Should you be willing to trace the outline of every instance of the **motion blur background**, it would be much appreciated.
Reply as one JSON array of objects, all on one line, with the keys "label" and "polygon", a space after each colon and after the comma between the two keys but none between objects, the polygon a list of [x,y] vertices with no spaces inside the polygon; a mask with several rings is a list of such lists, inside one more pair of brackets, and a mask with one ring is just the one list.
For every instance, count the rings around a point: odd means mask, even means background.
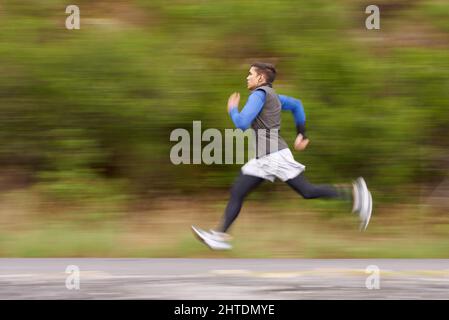
[{"label": "motion blur background", "polygon": [[[388,258],[449,258],[449,111],[449,2],[442,0],[410,1],[333,1],[213,0],[47,1],[1,0],[0,5],[0,257],[225,257]],[[225,108],[228,95],[240,90],[243,104],[247,96],[245,81],[250,62],[265,61],[275,63],[279,72],[275,87],[278,93],[300,98],[305,108],[310,145],[305,152],[293,154],[305,166],[308,179],[315,183],[347,183],[357,176],[364,176],[372,190],[375,206],[371,224],[366,233],[358,233],[357,218],[351,214],[348,205],[337,201],[304,200],[282,183],[266,183],[249,197],[234,227],[235,250],[227,253],[210,252],[191,236],[190,224],[214,228],[222,215],[231,185],[241,165],[173,165],[170,160],[170,132],[176,128],[192,129],[192,120],[202,121],[202,128],[233,128]],[[72,3],[81,8],[81,30],[67,30],[65,8]],[[366,7],[372,3],[380,6],[380,30],[365,29]],[[284,113],[282,135],[291,146],[296,136],[292,114]]]}]

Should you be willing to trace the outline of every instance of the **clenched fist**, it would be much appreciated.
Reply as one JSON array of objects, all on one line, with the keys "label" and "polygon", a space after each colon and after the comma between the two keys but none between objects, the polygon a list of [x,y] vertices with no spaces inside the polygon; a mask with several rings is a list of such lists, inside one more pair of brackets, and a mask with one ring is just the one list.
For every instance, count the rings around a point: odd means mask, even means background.
[{"label": "clenched fist", "polygon": [[240,94],[237,92],[233,92],[235,93],[231,94],[228,100],[228,104],[227,108],[229,113],[234,107],[238,107],[240,99]]},{"label": "clenched fist", "polygon": [[304,139],[302,134],[298,134],[297,138],[295,140],[294,145],[294,149],[300,151],[304,150],[307,146],[309,142],[309,139]]}]

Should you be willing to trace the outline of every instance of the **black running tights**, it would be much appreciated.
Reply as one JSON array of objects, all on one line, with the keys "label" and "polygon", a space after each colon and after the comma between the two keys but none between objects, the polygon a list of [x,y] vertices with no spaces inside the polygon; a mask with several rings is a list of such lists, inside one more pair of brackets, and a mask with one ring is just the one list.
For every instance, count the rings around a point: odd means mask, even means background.
[{"label": "black running tights", "polygon": [[[226,232],[237,217],[241,209],[244,200],[247,195],[265,180],[261,178],[240,173],[240,174],[231,189],[231,196],[226,208],[222,223],[218,230],[222,232]],[[286,181],[287,184],[304,198],[306,199],[323,198],[343,198],[343,195],[334,186],[326,185],[314,185],[308,182],[303,173],[302,173],[294,178]]]}]

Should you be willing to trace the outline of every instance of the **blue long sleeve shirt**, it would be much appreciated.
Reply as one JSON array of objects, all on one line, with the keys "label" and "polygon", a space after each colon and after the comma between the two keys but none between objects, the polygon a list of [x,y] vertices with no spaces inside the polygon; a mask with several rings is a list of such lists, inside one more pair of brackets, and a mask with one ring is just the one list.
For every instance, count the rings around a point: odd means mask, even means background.
[{"label": "blue long sleeve shirt", "polygon": [[[265,102],[265,92],[262,90],[255,90],[249,97],[247,102],[243,108],[241,112],[239,112],[237,107],[231,109],[230,116],[233,122],[237,128],[244,130],[248,129],[254,120],[261,111]],[[306,120],[304,111],[303,106],[300,100],[290,97],[282,95],[278,95],[281,105],[282,110],[290,110],[294,116],[295,125],[304,125]]]}]

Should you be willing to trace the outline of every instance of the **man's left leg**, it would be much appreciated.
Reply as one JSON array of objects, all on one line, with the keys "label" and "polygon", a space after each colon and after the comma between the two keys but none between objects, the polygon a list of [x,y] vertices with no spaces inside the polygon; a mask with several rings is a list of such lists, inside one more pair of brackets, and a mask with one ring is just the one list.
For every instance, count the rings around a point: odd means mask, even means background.
[{"label": "man's left leg", "polygon": [[237,179],[233,185],[230,192],[230,198],[226,207],[225,212],[222,219],[221,225],[217,229],[218,232],[226,233],[239,214],[244,200],[249,193],[262,183],[264,179],[259,177],[243,174],[241,172]]},{"label": "man's left leg", "polygon": [[229,234],[226,233],[239,214],[244,200],[248,194],[264,181],[265,179],[258,177],[244,174],[241,172],[231,189],[231,196],[228,203],[220,226],[215,230],[210,229],[210,232],[202,230],[193,226],[191,226],[196,236],[213,250],[228,250],[233,247],[228,242],[231,238]]}]

